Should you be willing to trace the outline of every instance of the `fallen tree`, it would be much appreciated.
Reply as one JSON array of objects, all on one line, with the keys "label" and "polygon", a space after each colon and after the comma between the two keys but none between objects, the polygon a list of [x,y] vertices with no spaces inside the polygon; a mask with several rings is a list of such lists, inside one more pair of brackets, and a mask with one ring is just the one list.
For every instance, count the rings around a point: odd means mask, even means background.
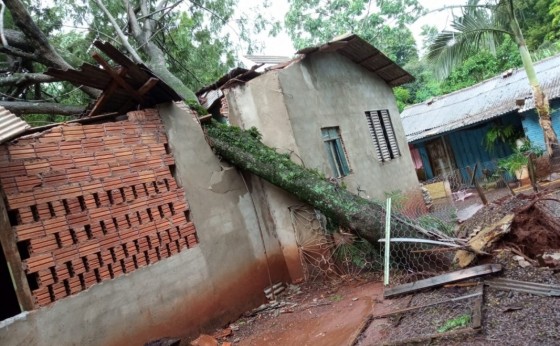
[{"label": "fallen tree", "polygon": [[[205,129],[209,143],[218,155],[227,161],[241,169],[252,173],[292,194],[302,201],[319,210],[342,227],[352,232],[371,243],[377,245],[380,238],[384,237],[385,221],[385,208],[377,202],[362,198],[348,191],[340,186],[325,179],[319,172],[308,169],[293,162],[288,154],[280,154],[260,141],[261,137],[255,128],[245,131],[235,127],[228,126],[212,121]],[[397,213],[392,213],[391,222],[391,229],[398,231],[398,236],[418,237],[442,240],[451,240],[448,236],[436,230],[427,230],[409,220]]]}]

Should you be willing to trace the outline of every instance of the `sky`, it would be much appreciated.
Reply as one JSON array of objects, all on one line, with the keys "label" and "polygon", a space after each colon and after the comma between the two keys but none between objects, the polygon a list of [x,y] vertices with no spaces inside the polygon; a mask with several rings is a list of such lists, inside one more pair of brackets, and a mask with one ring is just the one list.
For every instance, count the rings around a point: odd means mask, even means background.
[{"label": "sky", "polygon": [[[273,55],[290,56],[294,55],[295,50],[287,33],[283,31],[277,37],[269,38],[265,36],[258,38],[265,43],[264,50],[258,54],[267,55]],[[421,42],[420,32],[423,25],[427,24],[436,26],[440,31],[450,24],[450,11],[442,11],[440,12],[432,12],[416,21],[410,28],[417,42]],[[271,7],[266,11],[270,16],[282,22],[285,14],[288,10],[289,6],[287,0],[273,0]],[[426,9],[431,10],[439,9],[445,6],[460,5],[465,4],[467,0],[418,0]],[[248,10],[254,2],[254,0],[240,0],[239,7],[240,11]]]}]

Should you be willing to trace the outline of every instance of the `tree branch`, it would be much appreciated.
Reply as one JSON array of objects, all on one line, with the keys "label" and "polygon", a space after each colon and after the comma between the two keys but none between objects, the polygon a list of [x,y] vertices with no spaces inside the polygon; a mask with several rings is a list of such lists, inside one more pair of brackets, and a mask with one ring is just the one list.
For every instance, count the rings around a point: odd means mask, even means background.
[{"label": "tree branch", "polygon": [[12,15],[13,20],[15,24],[24,34],[27,39],[32,43],[35,48],[36,54],[41,60],[41,63],[45,64],[46,66],[65,70],[68,69],[72,69],[72,66],[66,62],[50,44],[45,34],[40,30],[31,17],[22,3],[17,0],[5,0],[5,3]]},{"label": "tree branch", "polygon": [[143,63],[142,60],[134,48],[130,44],[126,36],[120,28],[114,17],[112,15],[103,4],[100,0],[93,0],[98,6],[106,15],[121,41],[124,47],[125,47],[136,63]]},{"label": "tree branch", "polygon": [[85,110],[85,106],[65,105],[57,103],[43,102],[36,102],[14,101],[0,101],[0,106],[3,107],[16,114],[46,114],[65,115],[69,116],[82,114]]},{"label": "tree branch", "polygon": [[25,86],[38,83],[49,83],[59,81],[57,78],[46,75],[42,73],[19,73],[1,77],[0,78],[0,86],[6,86],[10,85]]}]

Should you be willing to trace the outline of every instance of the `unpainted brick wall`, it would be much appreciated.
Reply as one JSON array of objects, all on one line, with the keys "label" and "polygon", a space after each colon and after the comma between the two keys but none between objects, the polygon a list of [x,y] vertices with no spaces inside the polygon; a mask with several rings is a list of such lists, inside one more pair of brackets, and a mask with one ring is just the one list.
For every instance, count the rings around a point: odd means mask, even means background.
[{"label": "unpainted brick wall", "polygon": [[36,306],[45,306],[54,301],[89,288],[97,283],[114,278],[197,245],[197,237],[194,225],[189,218],[189,209],[183,189],[178,187],[171,173],[175,158],[168,152],[167,138],[156,109],[128,113],[129,120],[92,125],[68,124],[0,146],[0,183],[6,197],[11,223]]}]

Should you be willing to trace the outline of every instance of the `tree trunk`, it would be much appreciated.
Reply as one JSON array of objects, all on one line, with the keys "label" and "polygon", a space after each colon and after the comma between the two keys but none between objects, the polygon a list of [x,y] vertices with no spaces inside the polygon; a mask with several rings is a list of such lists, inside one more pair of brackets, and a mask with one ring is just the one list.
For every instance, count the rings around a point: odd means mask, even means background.
[{"label": "tree trunk", "polygon": [[[235,127],[231,127],[214,122],[205,128],[210,144],[218,155],[239,168],[250,172],[262,178],[295,196],[303,202],[308,204],[324,213],[327,217],[336,222],[341,226],[377,246],[377,240],[384,237],[385,221],[385,210],[383,206],[377,203],[360,197],[335,184],[328,181],[318,173],[305,168],[293,162],[288,155],[278,153],[260,142],[260,135],[254,130],[244,131]],[[450,238],[435,229],[428,231],[417,225],[395,212],[391,217],[392,230],[398,230],[398,236],[444,239]]]},{"label": "tree trunk", "polygon": [[84,112],[85,108],[84,106],[79,106],[65,105],[57,103],[43,102],[15,101],[0,101],[0,106],[5,108],[15,114],[49,114],[58,115],[77,116]]},{"label": "tree trunk", "polygon": [[521,30],[518,23],[514,10],[510,0],[512,21],[510,25],[519,49],[522,60],[532,92],[535,105],[539,118],[539,123],[543,131],[547,151],[551,156],[554,149],[554,147],[558,145],[558,138],[552,126],[549,103],[548,99],[542,89],[537,77],[534,67],[533,62],[527,47]]}]

